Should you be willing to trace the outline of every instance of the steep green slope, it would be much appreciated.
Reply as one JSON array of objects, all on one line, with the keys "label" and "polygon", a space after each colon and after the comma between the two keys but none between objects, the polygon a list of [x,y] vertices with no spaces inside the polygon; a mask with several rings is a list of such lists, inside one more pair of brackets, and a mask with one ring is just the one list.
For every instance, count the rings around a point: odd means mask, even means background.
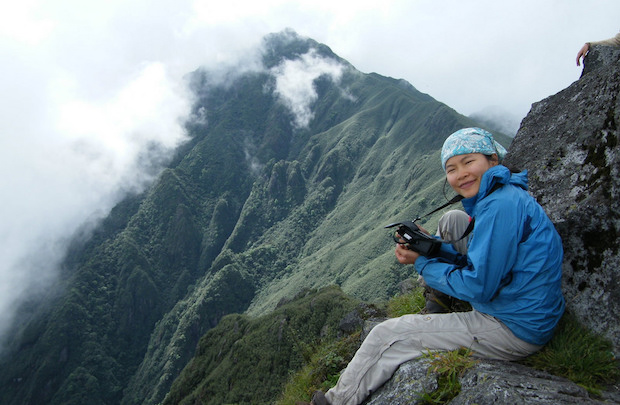
[{"label": "steep green slope", "polygon": [[303,290],[295,300],[262,317],[253,318],[243,315],[230,315],[222,319],[218,326],[208,332],[199,342],[195,356],[175,383],[163,404],[198,403],[224,404],[233,403],[270,404],[278,397],[293,370],[297,370],[308,361],[308,356],[319,346],[342,336],[339,326],[341,319],[348,314],[365,315],[365,309],[358,302],[343,294],[339,289],[332,287],[317,291]]},{"label": "steep green slope", "polygon": [[[411,269],[394,263],[392,242],[383,226],[395,219],[406,219],[443,203],[443,176],[439,168],[438,150],[446,136],[456,129],[472,123],[449,108],[401,82],[376,75],[362,75],[351,71],[346,83],[349,91],[356,96],[355,107],[350,115],[328,129],[313,134],[312,127],[323,125],[318,119],[308,131],[293,133],[293,144],[307,138],[302,148],[292,147],[287,159],[266,163],[261,177],[256,178],[235,229],[226,243],[222,255],[207,273],[214,274],[220,271],[236,272],[245,283],[251,278],[256,289],[248,311],[252,315],[264,314],[304,288],[319,287],[333,283],[340,285],[344,291],[369,300],[385,299],[394,293],[398,282],[410,275]],[[188,297],[166,316],[155,332],[142,366],[131,382],[127,403],[155,402],[165,394],[173,377],[178,374],[193,352],[195,339],[187,339],[187,331],[203,330],[206,320],[213,316],[210,303],[214,286],[210,278],[205,278]],[[351,100],[340,98],[339,89],[332,87],[318,99],[334,114],[351,109]]]},{"label": "steep green slope", "polygon": [[226,314],[247,312],[251,315],[265,314],[306,288],[337,284],[347,293],[369,300],[383,299],[393,294],[396,284],[412,270],[394,264],[391,242],[382,226],[395,219],[408,219],[443,202],[437,152],[446,136],[460,127],[473,125],[471,121],[404,82],[354,70],[324,46],[287,32],[267,38],[264,62],[267,69],[312,52],[322,58],[339,61],[346,68],[338,84],[321,75],[314,83],[318,98],[311,104],[314,117],[307,128],[292,127],[293,115],[273,91],[273,73],[269,70],[232,77],[225,85],[215,80],[210,72],[197,71],[190,75],[190,84],[197,97],[193,120],[187,124],[192,140],[180,150],[178,156],[144,195],[131,197],[117,207],[90,240],[74,247],[66,262],[61,293],[41,305],[39,312],[16,333],[11,351],[0,363],[0,404],[37,403],[156,403],[164,397],[173,381],[193,355],[198,340]]}]

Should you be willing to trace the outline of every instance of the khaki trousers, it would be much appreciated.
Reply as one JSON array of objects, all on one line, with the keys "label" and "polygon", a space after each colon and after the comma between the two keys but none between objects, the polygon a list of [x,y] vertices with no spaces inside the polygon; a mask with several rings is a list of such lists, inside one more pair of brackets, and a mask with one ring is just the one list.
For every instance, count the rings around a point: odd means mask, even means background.
[{"label": "khaki trousers", "polygon": [[445,213],[439,220],[436,235],[447,242],[451,242],[454,247],[460,254],[467,254],[467,243],[472,234],[470,234],[464,238],[460,239],[466,231],[469,224],[470,218],[465,212],[458,210],[452,210]]},{"label": "khaki trousers", "polygon": [[325,394],[330,404],[335,405],[345,404],[349,405],[360,404],[364,399],[387,381],[402,363],[419,357],[427,351],[448,350],[455,350],[463,347],[472,349],[477,357],[505,360],[515,360],[523,358],[539,350],[541,346],[531,344],[516,338],[507,327],[494,317],[476,311],[455,313],[420,315],[406,315],[388,320],[374,327],[341,375],[336,385]]}]

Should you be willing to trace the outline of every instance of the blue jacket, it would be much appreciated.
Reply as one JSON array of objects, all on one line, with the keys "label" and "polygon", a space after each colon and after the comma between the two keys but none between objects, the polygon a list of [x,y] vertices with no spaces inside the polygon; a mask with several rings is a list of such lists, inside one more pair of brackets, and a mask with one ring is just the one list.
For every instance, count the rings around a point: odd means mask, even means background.
[{"label": "blue jacket", "polygon": [[[466,212],[475,219],[474,229],[468,245],[467,256],[460,255],[449,244],[443,243],[439,256],[431,258],[419,257],[414,265],[429,286],[457,298],[470,302],[474,309],[493,316],[500,320],[519,338],[529,343],[541,345],[549,341],[566,305],[561,290],[561,278],[563,251],[560,237],[542,208],[527,191],[527,172],[512,174],[505,166],[500,165],[491,168],[483,174],[479,192],[476,196],[461,200]],[[498,183],[504,185],[492,192],[493,186]]]}]

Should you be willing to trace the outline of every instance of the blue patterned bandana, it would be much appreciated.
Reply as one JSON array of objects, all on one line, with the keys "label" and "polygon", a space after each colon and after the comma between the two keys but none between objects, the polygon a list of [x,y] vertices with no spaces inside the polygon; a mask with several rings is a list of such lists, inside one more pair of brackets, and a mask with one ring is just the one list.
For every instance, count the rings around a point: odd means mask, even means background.
[{"label": "blue patterned bandana", "polygon": [[504,147],[495,141],[492,134],[482,129],[473,127],[461,129],[450,135],[444,142],[441,153],[442,166],[445,171],[446,161],[454,156],[475,153],[480,153],[487,155],[497,154],[500,164],[507,152]]}]

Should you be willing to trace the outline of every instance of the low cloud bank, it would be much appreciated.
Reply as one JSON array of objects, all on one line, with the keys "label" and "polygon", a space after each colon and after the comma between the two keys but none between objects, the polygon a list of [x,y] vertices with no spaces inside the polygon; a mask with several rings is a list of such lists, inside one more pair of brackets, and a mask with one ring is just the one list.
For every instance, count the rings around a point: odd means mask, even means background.
[{"label": "low cloud bank", "polygon": [[343,74],[344,66],[335,60],[321,57],[314,49],[295,60],[287,60],[270,70],[275,79],[275,87],[274,92],[280,100],[294,115],[293,125],[297,128],[307,127],[314,116],[311,107],[318,97],[314,84],[315,80],[322,76],[328,76],[335,84],[339,82]]},{"label": "low cloud bank", "polygon": [[108,214],[111,208],[128,193],[141,191],[152,181],[175,148],[186,139],[182,119],[189,110],[190,99],[180,86],[168,76],[165,66],[159,63],[149,63],[141,66],[125,85],[102,98],[92,99],[81,98],[76,84],[65,79],[47,82],[49,93],[41,93],[54,102],[38,106],[46,113],[27,116],[23,110],[18,112],[22,122],[12,121],[12,133],[2,133],[0,165],[1,169],[0,188],[3,197],[0,201],[0,327],[0,342],[4,342],[17,308],[24,300],[43,296],[52,285],[71,238],[78,232],[92,226]]}]

